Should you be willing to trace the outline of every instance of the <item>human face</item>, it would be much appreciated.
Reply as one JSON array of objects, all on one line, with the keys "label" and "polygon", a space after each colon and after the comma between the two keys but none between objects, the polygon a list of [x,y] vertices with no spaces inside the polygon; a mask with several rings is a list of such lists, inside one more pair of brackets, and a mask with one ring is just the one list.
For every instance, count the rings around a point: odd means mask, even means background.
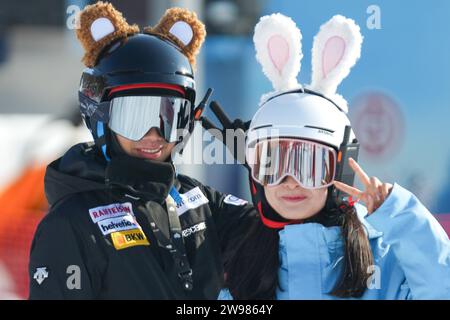
[{"label": "human face", "polygon": [[147,132],[147,133],[141,140],[137,141],[130,140],[121,136],[117,133],[116,136],[118,141],[123,150],[129,155],[134,157],[153,160],[158,161],[166,161],[169,157],[175,145],[175,142],[171,143],[167,143],[167,141],[161,137],[156,129],[153,128]]},{"label": "human face", "polygon": [[290,176],[287,176],[280,184],[273,186],[265,186],[264,189],[267,201],[276,212],[285,219],[294,220],[303,220],[311,217],[318,213],[325,205],[328,191],[327,188],[309,189],[304,188]]}]

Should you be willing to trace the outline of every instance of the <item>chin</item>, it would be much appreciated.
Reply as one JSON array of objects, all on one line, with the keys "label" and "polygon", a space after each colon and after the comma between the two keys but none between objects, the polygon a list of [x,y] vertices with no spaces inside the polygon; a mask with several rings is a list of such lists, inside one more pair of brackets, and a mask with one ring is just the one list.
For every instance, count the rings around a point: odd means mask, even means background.
[{"label": "chin", "polygon": [[299,208],[294,206],[284,206],[284,208],[280,210],[276,210],[283,218],[291,220],[304,220],[309,218],[315,215],[315,213],[310,213],[312,212],[305,211],[305,207],[303,206]]},{"label": "chin", "polygon": [[304,220],[309,218],[314,215],[313,214],[301,213],[293,213],[291,210],[289,214],[279,214],[284,218],[290,220]]}]

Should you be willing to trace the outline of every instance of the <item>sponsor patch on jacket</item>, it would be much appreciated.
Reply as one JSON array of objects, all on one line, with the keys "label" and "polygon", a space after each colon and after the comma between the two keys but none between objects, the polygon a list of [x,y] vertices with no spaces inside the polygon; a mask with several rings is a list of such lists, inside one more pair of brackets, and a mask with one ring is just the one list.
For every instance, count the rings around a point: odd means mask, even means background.
[{"label": "sponsor patch on jacket", "polygon": [[182,231],[182,235],[183,237],[187,237],[190,236],[190,235],[206,229],[206,225],[205,222],[201,222],[193,226],[187,228]]},{"label": "sponsor patch on jacket", "polygon": [[148,246],[150,244],[145,235],[141,229],[134,229],[132,230],[115,232],[111,233],[111,238],[114,245],[115,249],[119,250],[134,246],[143,245]]},{"label": "sponsor patch on jacket", "polygon": [[226,196],[224,200],[224,203],[231,204],[229,205],[241,206],[245,205],[249,202],[245,200],[244,200],[230,194]]},{"label": "sponsor patch on jacket", "polygon": [[125,216],[115,218],[105,219],[98,222],[98,225],[104,236],[105,235],[115,232],[133,229],[140,229],[139,223],[138,225],[133,215],[127,215]]},{"label": "sponsor patch on jacket", "polygon": [[134,215],[132,210],[132,206],[130,202],[124,203],[116,203],[105,206],[101,206],[94,208],[89,209],[89,213],[93,222],[97,223],[100,221],[105,219],[118,217],[126,215]]},{"label": "sponsor patch on jacket", "polygon": [[177,214],[180,215],[191,209],[194,209],[200,206],[209,202],[209,201],[206,197],[202,192],[199,187],[195,187],[195,188],[183,194],[179,195],[178,199],[173,199],[176,201],[177,205]]}]

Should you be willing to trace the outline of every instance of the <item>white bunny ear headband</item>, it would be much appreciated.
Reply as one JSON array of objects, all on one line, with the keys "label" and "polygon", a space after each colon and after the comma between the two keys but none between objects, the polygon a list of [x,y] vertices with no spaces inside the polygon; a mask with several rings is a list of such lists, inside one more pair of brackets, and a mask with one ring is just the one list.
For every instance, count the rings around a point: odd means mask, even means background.
[{"label": "white bunny ear headband", "polygon": [[[360,56],[363,37],[360,32],[360,28],[352,20],[337,14],[321,27],[319,33],[315,36],[312,51],[312,81],[308,88],[323,95],[336,103],[346,114],[348,110],[347,102],[341,96],[336,93],[337,87],[348,74]],[[256,58],[261,65],[264,73],[271,82],[275,90],[261,97],[261,104],[274,96],[284,92],[303,88],[297,81],[297,76],[300,72],[301,60],[303,56],[301,48],[302,34],[292,19],[278,13],[262,17],[256,26],[253,39],[256,51]]]}]

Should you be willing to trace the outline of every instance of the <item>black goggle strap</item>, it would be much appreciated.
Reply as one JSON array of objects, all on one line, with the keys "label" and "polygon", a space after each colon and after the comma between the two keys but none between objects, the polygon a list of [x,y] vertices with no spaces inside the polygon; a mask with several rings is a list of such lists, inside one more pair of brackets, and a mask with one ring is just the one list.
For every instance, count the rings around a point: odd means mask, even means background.
[{"label": "black goggle strap", "polygon": [[83,116],[88,118],[91,124],[94,124],[95,127],[91,127],[91,131],[94,135],[96,144],[102,152],[106,160],[110,162],[110,158],[107,153],[106,136],[106,126],[108,125],[110,113],[110,101],[107,101],[98,103],[92,99],[91,99],[80,92],[79,93],[80,110]]},{"label": "black goggle strap", "polygon": [[79,91],[78,93],[78,97],[80,104],[80,109],[81,113],[84,117],[88,119],[90,125],[89,127],[95,139],[95,143],[102,152],[104,157],[105,157],[106,161],[110,161],[106,148],[106,126],[108,125],[109,117],[109,110],[110,102],[108,101],[103,102],[99,103],[87,97]]},{"label": "black goggle strap", "polygon": [[106,124],[109,122],[110,112],[110,101],[106,101],[98,103],[83,94],[79,91],[79,96],[80,108],[81,112],[85,117],[89,117],[95,121],[99,121]]}]

